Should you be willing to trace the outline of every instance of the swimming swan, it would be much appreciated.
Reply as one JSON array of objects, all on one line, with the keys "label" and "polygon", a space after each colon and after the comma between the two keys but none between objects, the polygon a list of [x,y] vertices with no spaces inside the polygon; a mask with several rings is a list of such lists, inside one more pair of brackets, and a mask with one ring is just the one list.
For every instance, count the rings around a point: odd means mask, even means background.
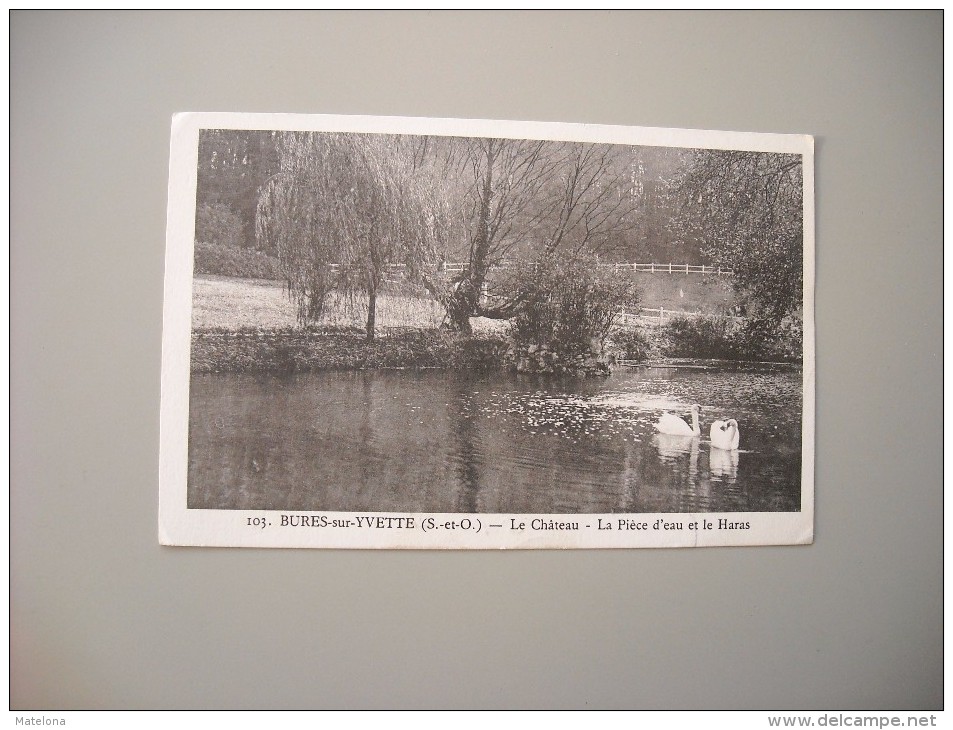
[{"label": "swimming swan", "polygon": [[713,422],[710,428],[710,440],[713,447],[726,450],[735,450],[739,449],[740,433],[736,419],[730,419],[728,420],[717,420]]},{"label": "swimming swan", "polygon": [[665,434],[681,436],[700,436],[700,430],[698,417],[701,410],[700,406],[696,404],[691,406],[692,422],[692,426],[690,426],[682,419],[669,413],[663,414],[655,425],[655,429],[659,432]]}]

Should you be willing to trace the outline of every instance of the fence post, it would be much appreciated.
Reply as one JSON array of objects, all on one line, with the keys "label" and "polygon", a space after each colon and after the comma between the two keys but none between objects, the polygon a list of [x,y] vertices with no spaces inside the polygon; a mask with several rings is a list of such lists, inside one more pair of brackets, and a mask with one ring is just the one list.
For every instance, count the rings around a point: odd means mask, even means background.
[{"label": "fence post", "polygon": [[664,306],[663,308],[660,304],[659,313],[659,326],[662,326],[663,324]]}]

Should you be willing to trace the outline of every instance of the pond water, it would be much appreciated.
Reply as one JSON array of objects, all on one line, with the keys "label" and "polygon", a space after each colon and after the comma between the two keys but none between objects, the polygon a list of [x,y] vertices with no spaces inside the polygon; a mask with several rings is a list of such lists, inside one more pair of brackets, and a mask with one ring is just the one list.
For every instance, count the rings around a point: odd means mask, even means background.
[{"label": "pond water", "polygon": [[[191,380],[188,491],[189,508],[385,512],[584,513],[795,511],[800,510],[802,381],[800,372],[741,372],[676,368],[620,367],[609,378],[583,379],[430,371],[328,372],[282,376],[194,375]],[[653,425],[666,410],[688,419],[692,403],[702,406],[700,439],[656,434]],[[740,448],[735,452],[714,448],[708,441],[709,425],[717,418],[736,418],[740,428]]]}]

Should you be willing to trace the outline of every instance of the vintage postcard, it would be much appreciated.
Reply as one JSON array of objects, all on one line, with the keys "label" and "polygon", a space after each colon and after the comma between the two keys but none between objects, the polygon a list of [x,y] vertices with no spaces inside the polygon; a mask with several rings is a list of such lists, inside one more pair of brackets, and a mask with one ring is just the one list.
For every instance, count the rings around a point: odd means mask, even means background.
[{"label": "vintage postcard", "polygon": [[807,544],[814,540],[814,140],[809,136],[506,121],[305,115],[187,113],[172,121],[163,338],[159,516],[159,542],[170,545],[339,548],[492,549],[616,548]]}]

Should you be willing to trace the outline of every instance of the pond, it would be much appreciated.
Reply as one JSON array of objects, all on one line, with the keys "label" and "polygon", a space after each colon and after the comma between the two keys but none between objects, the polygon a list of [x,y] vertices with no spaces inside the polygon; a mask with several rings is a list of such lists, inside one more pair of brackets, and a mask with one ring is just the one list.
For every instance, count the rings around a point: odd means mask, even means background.
[{"label": "pond", "polygon": [[[380,512],[542,513],[759,512],[800,510],[802,379],[800,372],[754,372],[684,368],[620,367],[607,379],[561,379],[510,374],[427,371],[326,372],[290,375],[193,375],[191,383],[188,482],[188,508]],[[665,411],[687,418],[692,403],[701,405],[701,438],[658,435],[652,426]],[[738,451],[715,449],[708,440],[709,425],[717,418],[736,418],[741,431]]]}]

